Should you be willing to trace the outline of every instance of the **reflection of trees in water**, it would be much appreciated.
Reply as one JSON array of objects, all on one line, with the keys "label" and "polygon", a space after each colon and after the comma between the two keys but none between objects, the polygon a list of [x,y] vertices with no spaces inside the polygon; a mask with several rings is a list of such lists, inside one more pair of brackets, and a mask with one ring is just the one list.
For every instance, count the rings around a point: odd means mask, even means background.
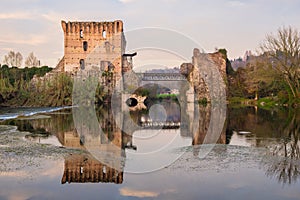
[{"label": "reflection of trees in water", "polygon": [[271,146],[274,148],[274,144],[279,144],[283,138],[289,138],[287,131],[287,126],[291,123],[287,123],[287,121],[292,121],[292,115],[289,119],[288,110],[283,109],[273,110],[265,110],[260,108],[256,109],[253,107],[243,107],[241,108],[228,108],[228,119],[227,117],[228,124],[226,132],[226,143],[229,144],[234,131],[248,131],[254,134],[244,138],[248,143],[254,146],[258,147],[262,147]]},{"label": "reflection of trees in water", "polygon": [[248,142],[257,147],[263,147],[268,149],[269,153],[264,160],[262,164],[268,177],[274,178],[283,184],[290,184],[300,179],[300,141],[299,143],[300,135],[300,110],[281,110],[272,111],[261,109],[256,109],[253,107],[248,107],[244,108],[228,108],[228,122],[226,143],[230,142],[233,130],[237,131],[242,130],[250,131],[254,135],[245,138]]},{"label": "reflection of trees in water", "polygon": [[33,138],[37,138],[41,137],[46,138],[51,135],[56,135],[60,141],[61,137],[62,132],[63,133],[74,129],[73,119],[71,114],[71,110],[67,109],[59,111],[57,111],[54,113],[47,113],[42,115],[47,116],[49,117],[40,117],[25,119],[27,118],[20,119],[16,119],[6,120],[0,124],[7,125],[17,126],[18,130],[21,131],[29,132],[30,134],[26,135],[28,139]]},{"label": "reflection of trees in water", "polygon": [[272,156],[267,159],[264,163],[264,167],[266,168],[266,175],[270,177],[274,177],[280,182],[284,184],[290,184],[297,181],[300,177],[300,150],[299,137],[300,131],[299,116],[297,115],[297,111],[295,112],[290,111],[289,116],[286,123],[282,127],[279,131],[281,132],[283,137],[280,142],[274,145],[269,146],[269,149]]},{"label": "reflection of trees in water", "polygon": [[263,163],[266,168],[266,174],[267,176],[272,178],[276,178],[279,183],[286,184],[291,184],[297,182],[298,178],[300,178],[300,173],[299,168],[300,170],[300,165],[299,161],[288,158],[284,158],[272,157]]},{"label": "reflection of trees in water", "polygon": [[281,132],[283,133],[284,137],[282,140],[282,142],[273,149],[273,155],[277,155],[287,157],[293,159],[298,159],[300,158],[299,139],[300,123],[299,125],[300,120],[298,119],[297,121],[297,113],[293,113],[288,119],[286,125],[282,128]]}]

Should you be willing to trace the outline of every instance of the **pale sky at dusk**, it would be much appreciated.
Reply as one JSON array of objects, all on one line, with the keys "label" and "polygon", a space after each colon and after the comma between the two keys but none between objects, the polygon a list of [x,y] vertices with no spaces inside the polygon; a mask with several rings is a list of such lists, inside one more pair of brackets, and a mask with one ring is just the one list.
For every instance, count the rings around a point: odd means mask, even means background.
[{"label": "pale sky at dusk", "polygon": [[0,64],[9,50],[20,51],[24,58],[32,51],[40,59],[42,64],[51,66],[55,66],[58,61],[63,55],[63,35],[60,20],[71,21],[111,21],[119,19],[123,20],[124,24],[124,31],[145,27],[160,27],[174,30],[186,35],[199,43],[204,50],[211,53],[216,48],[225,48],[228,50],[229,58],[236,58],[243,55],[246,50],[250,50],[255,51],[267,33],[274,32],[281,26],[290,26],[300,29],[300,1],[296,0],[196,0],[114,0],[107,1],[97,0],[86,0],[82,1],[68,0],[1,0],[0,25],[1,23],[0,40]]}]

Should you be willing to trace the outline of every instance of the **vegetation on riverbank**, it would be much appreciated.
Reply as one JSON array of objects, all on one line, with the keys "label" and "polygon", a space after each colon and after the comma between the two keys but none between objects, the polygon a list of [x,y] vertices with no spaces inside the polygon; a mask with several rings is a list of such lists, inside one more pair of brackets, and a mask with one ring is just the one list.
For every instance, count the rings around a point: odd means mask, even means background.
[{"label": "vegetation on riverbank", "polygon": [[[259,98],[258,100],[245,98],[239,97],[233,97],[228,99],[228,103],[229,103],[231,107],[239,107],[256,106],[263,109],[267,110],[272,109],[287,107],[291,107],[292,106],[288,104],[288,101],[284,101],[276,96],[274,97],[267,97]],[[293,105],[296,106],[300,104],[300,100],[296,101],[295,102]]]},{"label": "vegetation on riverbank", "polygon": [[23,68],[11,67],[10,69],[7,65],[3,65],[0,69],[0,104],[5,105],[16,105],[21,106],[25,102],[19,102],[20,100],[23,101],[26,99],[34,99],[41,95],[33,94],[31,82],[34,76],[39,77],[43,77],[46,73],[51,71],[53,69],[46,66],[41,67]]},{"label": "vegetation on riverbank", "polygon": [[[23,107],[42,107],[65,106],[72,105],[73,82],[73,78],[70,74],[58,72],[51,72],[53,69],[46,66],[43,67],[21,68],[14,67],[10,68],[6,65],[3,65],[0,69],[0,106]],[[94,99],[95,103],[99,104],[108,101],[108,87],[101,86],[96,82],[95,86],[88,85],[88,81],[85,81],[82,90],[86,95],[95,94],[94,98],[89,96],[89,100]],[[87,96],[83,96],[83,98],[87,98]],[[95,91],[91,91],[92,88]]]},{"label": "vegetation on riverbank", "polygon": [[158,94],[157,93],[156,98],[161,99],[173,99],[173,100],[177,99],[177,96],[179,95],[175,94],[164,93],[162,94]]},{"label": "vegetation on riverbank", "polygon": [[42,78],[38,76],[34,79],[25,80],[21,77],[18,81],[12,83],[7,80],[9,79],[1,79],[2,85],[0,94],[1,102],[0,100],[1,105],[8,106],[16,106],[14,107],[23,106],[31,107],[50,106],[56,106],[71,105],[72,81],[71,77],[65,74],[59,74],[52,77],[44,77]]},{"label": "vegetation on riverbank", "polygon": [[277,35],[268,35],[261,47],[262,52],[260,55],[247,57],[245,64],[234,72],[228,75],[229,84],[228,86],[229,103],[237,103],[249,105],[254,105],[267,107],[282,106],[290,106],[295,107],[300,104],[300,47],[300,33],[295,29],[289,27],[287,28],[280,28],[277,33]]}]

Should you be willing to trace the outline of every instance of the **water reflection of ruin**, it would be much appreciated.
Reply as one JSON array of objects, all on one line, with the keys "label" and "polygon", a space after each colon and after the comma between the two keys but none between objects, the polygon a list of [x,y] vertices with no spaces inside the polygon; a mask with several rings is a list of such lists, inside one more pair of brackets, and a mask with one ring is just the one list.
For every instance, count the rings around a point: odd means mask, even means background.
[{"label": "water reflection of ruin", "polygon": [[[109,152],[112,157],[116,157],[125,156],[124,148],[136,148],[132,144],[132,136],[123,133],[121,129],[117,126],[110,109],[104,109],[97,113],[99,121],[99,124],[104,134],[100,134],[91,140],[89,139],[89,135],[93,134],[93,130],[87,125],[83,124],[82,130],[78,130],[82,134],[78,134],[76,131],[70,132],[65,132],[60,140],[64,146],[77,148],[86,149],[86,145],[92,145],[96,147],[98,152]],[[84,155],[73,154],[65,158],[64,173],[61,181],[62,184],[75,182],[78,183],[93,182],[94,183],[99,182],[119,184],[123,182],[123,171],[124,165],[121,160],[115,159],[113,164],[105,163],[89,154],[85,153]]]},{"label": "water reflection of ruin", "polygon": [[[101,162],[89,154],[79,155],[81,154],[74,154],[65,158],[64,171],[61,183],[63,184],[67,182],[70,183],[75,182],[79,183],[90,182],[106,182],[119,184],[123,182],[123,169],[122,162],[118,163],[121,168],[121,171],[115,168]],[[84,148],[79,136],[75,135],[71,138],[69,134],[65,141],[67,141],[64,146],[70,145],[72,147],[79,147]],[[122,144],[119,148],[120,152],[113,152],[116,154],[122,154],[122,150],[127,147],[131,147],[134,145],[128,145],[131,140],[127,135],[123,135],[122,140]],[[99,144],[99,147],[103,147],[100,150],[105,151],[105,141],[104,144]],[[116,132],[112,134],[121,134]],[[116,137],[118,141],[118,136]]]},{"label": "water reflection of ruin", "polygon": [[[147,111],[131,111],[130,115],[136,124],[140,125],[144,129],[180,129],[181,137],[188,137],[192,138],[192,145],[199,145],[203,144],[210,124],[211,118],[211,108],[209,105],[205,106],[200,106],[196,112],[199,112],[199,120],[196,122],[192,115],[186,109],[184,104],[184,108],[180,108],[179,102],[169,101],[164,102],[159,102],[159,105],[161,105],[165,108],[167,116],[164,122],[157,121],[153,121],[150,117]],[[225,126],[217,142],[219,144],[226,144],[226,135]],[[198,122],[198,130],[193,130],[193,124]],[[186,111],[182,113],[182,111]]]},{"label": "water reflection of ruin", "polygon": [[[130,115],[122,117],[123,129],[121,130],[118,126],[111,110],[109,109],[101,109],[97,114],[100,127],[102,128],[103,134],[99,135],[97,141],[93,141],[94,145],[97,146],[97,150],[104,152],[106,151],[113,154],[111,156],[117,158],[121,156],[126,157],[124,150],[130,148],[134,150],[139,147],[134,145],[132,142],[134,132],[143,129],[149,129],[149,127],[143,127],[140,123],[143,119],[149,117],[149,116],[146,110],[130,112]],[[62,183],[81,182],[101,182],[122,183],[123,177],[123,171],[125,163],[122,163],[120,160],[116,159],[113,164],[104,163],[90,156],[82,155],[73,155],[65,158],[64,174],[62,179]],[[195,123],[194,119],[188,119],[188,112],[181,113],[182,110],[177,102],[167,101],[160,104],[163,105],[166,110],[168,120],[172,120],[177,123],[184,122],[175,129],[180,129],[180,135],[184,138],[192,138],[192,145],[198,145],[203,143],[210,123],[210,106],[204,107],[200,107],[200,114],[198,130],[192,130],[192,124]],[[75,132],[69,131],[60,136],[60,141],[64,146],[84,149],[85,144],[89,141],[88,134],[81,134],[81,136]],[[225,131],[223,131],[217,143],[225,144],[226,139]],[[112,151],[110,145],[112,144],[118,148]],[[157,131],[157,127],[152,127],[153,131]],[[130,123],[132,123],[139,126],[130,126]],[[126,130],[126,133],[122,130]]]},{"label": "water reflection of ruin", "polygon": [[[130,111],[130,116],[134,123],[138,125],[143,129],[179,129],[181,124],[181,115],[180,106],[178,102],[177,101],[169,100],[163,100],[165,101],[151,102],[147,105],[146,109],[143,109]],[[148,108],[155,104],[157,104],[161,106],[164,110],[162,114],[162,115],[166,114],[162,118],[161,113],[155,113],[160,116],[150,116]]]},{"label": "water reflection of ruin", "polygon": [[[77,154],[73,153],[65,158],[64,171],[61,182],[63,183],[106,182],[114,183],[118,184],[123,182],[124,163],[117,159],[115,164],[120,166],[119,168],[113,167],[92,157],[86,153],[81,153]],[[88,137],[84,137],[81,131],[75,129],[72,115],[69,109],[51,115],[47,118],[31,120],[24,120],[6,121],[6,123],[18,126],[19,130],[30,132],[34,134],[37,130],[40,135],[40,130],[44,130],[51,135],[55,135],[63,146],[77,149],[86,150],[85,143],[88,142]],[[138,126],[131,130],[131,134],[124,133],[116,124],[112,111],[108,108],[98,109],[97,115],[98,119],[97,123],[103,129],[103,134],[94,142],[100,151],[109,151],[109,144],[114,144],[116,148],[113,155],[125,157],[125,149],[132,149],[132,151],[140,147],[133,143],[133,132],[146,127]],[[200,107],[200,116],[198,121],[192,118],[191,112],[187,109],[179,106],[175,106],[176,103],[167,101],[160,104],[165,107],[168,115],[167,119],[176,122],[181,123],[179,128],[181,138],[190,138],[193,145],[203,144],[210,121],[210,107]],[[131,112],[129,116],[122,116],[123,130],[129,123],[130,119],[137,124],[141,117],[146,115],[145,111],[138,111],[136,112]],[[218,142],[219,143],[225,143],[225,134],[223,131]],[[198,129],[193,131],[192,127],[192,123],[199,123]],[[92,119],[87,115],[83,119]],[[90,123],[87,123],[85,131]],[[91,110],[95,110],[92,106]],[[157,129],[153,129],[155,132]]]},{"label": "water reflection of ruin", "polygon": [[[207,132],[211,121],[211,108],[208,104],[206,107],[199,107],[199,114],[200,116],[198,121],[199,125],[198,126],[198,130],[194,131],[193,134],[193,138],[192,145],[200,145],[205,143],[205,137],[207,136]],[[226,126],[225,124],[223,130],[221,133],[219,138],[216,143],[219,144],[226,144]]]},{"label": "water reflection of ruin", "polygon": [[90,182],[94,183],[98,182],[109,183],[121,184],[123,181],[123,171],[119,171],[115,169],[103,164],[90,156],[76,155],[71,155],[65,159],[64,172],[61,182],[62,184],[75,182],[76,183],[81,183]]},{"label": "water reflection of ruin", "polygon": [[[106,182],[119,184],[123,182],[123,167],[122,162],[118,163],[121,168],[120,170],[117,169],[101,162],[89,154],[79,155],[81,154],[74,154],[65,158],[64,172],[61,183],[63,184],[67,182],[70,183],[75,182],[79,183],[92,182]],[[69,145],[73,147],[79,147],[84,148],[82,143],[77,135],[73,135],[71,138],[69,134],[65,141],[68,141],[63,145],[65,146]],[[119,152],[113,152],[116,154],[122,154],[124,148],[132,147],[134,148],[133,144],[129,145],[127,144],[131,142],[131,138],[126,135],[122,135],[122,143],[120,147]],[[99,147],[103,147],[100,149],[105,152],[105,141],[104,144],[99,144]],[[112,134],[120,134],[122,133],[115,132]],[[116,137],[118,141],[118,136]]]}]

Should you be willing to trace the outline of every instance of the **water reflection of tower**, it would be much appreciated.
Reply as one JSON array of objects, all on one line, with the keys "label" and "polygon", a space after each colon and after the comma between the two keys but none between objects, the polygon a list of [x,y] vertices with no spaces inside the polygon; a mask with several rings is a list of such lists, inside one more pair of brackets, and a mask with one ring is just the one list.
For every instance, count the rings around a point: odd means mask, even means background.
[{"label": "water reflection of tower", "polygon": [[119,171],[104,164],[103,164],[97,160],[88,155],[75,155],[77,154],[69,156],[65,160],[64,173],[61,182],[62,184],[75,182],[79,183],[92,182],[107,182],[119,184],[123,182],[123,171]]},{"label": "water reflection of tower", "polygon": [[[108,152],[113,157],[125,157],[125,148],[133,148],[134,146],[132,143],[132,136],[123,133],[121,129],[117,126],[112,113],[111,109],[103,109],[97,113],[99,121],[99,125],[101,126],[103,133],[93,138],[93,141],[89,140],[89,133],[94,130],[91,130],[83,124],[81,131],[86,132],[80,136],[74,130],[73,134],[67,133],[69,135],[65,139],[63,145],[67,146],[70,144],[71,147],[82,147],[84,150],[86,143],[92,144],[98,151],[103,152]],[[124,163],[120,160],[117,159],[113,161],[114,163],[110,165],[110,164],[98,159],[87,153],[81,154],[75,154],[68,156],[65,160],[64,173],[62,179],[62,184],[75,182],[79,183],[90,182],[107,182],[119,184],[123,182],[123,173]]]}]

